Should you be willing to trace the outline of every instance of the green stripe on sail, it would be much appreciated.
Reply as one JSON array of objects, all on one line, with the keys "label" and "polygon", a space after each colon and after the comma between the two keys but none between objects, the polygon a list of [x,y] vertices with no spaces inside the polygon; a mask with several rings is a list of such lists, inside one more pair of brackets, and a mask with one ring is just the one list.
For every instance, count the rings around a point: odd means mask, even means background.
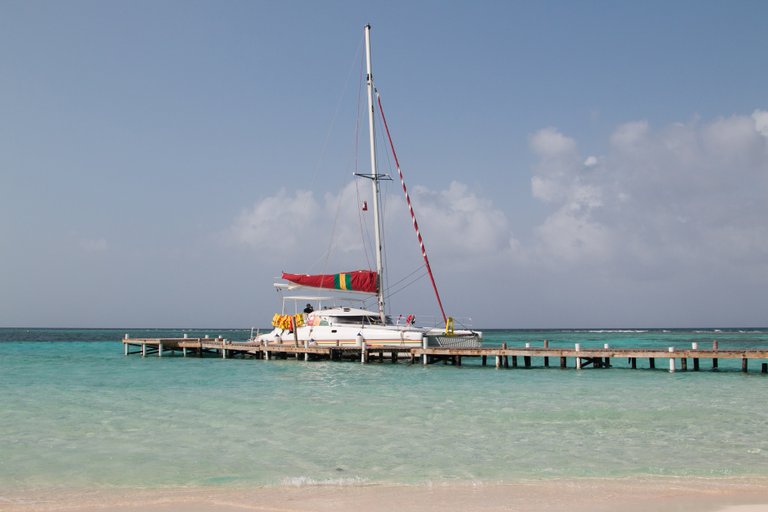
[{"label": "green stripe on sail", "polygon": [[351,274],[343,273],[338,274],[334,274],[334,288],[344,290],[352,290],[352,278]]}]

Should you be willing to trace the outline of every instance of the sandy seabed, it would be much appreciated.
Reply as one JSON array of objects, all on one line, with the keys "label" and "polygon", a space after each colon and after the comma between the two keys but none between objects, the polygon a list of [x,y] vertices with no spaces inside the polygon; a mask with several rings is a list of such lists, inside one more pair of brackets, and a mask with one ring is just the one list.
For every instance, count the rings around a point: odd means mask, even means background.
[{"label": "sandy seabed", "polygon": [[768,479],[635,478],[631,479],[586,479],[527,481],[499,484],[479,484],[465,483],[413,486],[397,485],[321,486],[289,486],[246,488],[202,488],[79,490],[68,489],[27,491],[13,490],[0,491],[0,512],[93,511],[208,512],[261,511],[276,512],[439,511],[443,512],[474,511],[586,512],[619,511],[623,512],[656,511],[692,512],[697,511],[768,512]]}]

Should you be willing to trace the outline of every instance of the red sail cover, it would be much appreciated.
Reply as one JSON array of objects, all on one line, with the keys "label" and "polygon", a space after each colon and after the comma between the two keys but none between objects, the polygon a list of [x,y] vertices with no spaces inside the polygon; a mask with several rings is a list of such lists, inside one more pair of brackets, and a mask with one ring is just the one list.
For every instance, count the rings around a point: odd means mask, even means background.
[{"label": "red sail cover", "polygon": [[359,270],[349,272],[334,274],[315,275],[282,273],[282,278],[297,284],[310,287],[323,288],[371,293],[376,294],[378,291],[378,281],[376,272],[367,270]]}]

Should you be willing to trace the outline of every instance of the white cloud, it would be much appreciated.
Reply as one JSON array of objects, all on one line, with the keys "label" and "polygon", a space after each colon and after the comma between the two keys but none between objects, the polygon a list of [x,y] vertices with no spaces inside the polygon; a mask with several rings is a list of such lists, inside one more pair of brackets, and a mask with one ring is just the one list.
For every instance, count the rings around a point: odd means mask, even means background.
[{"label": "white cloud", "polygon": [[[372,210],[369,187],[356,187],[352,182],[335,194],[327,193],[319,199],[313,191],[301,190],[287,191],[283,188],[272,195],[263,198],[241,212],[224,235],[231,243],[247,246],[258,251],[261,260],[271,266],[282,265],[286,268],[301,265],[305,266],[304,271],[321,272],[328,270],[327,264],[360,264],[362,260],[348,257],[347,253],[362,253],[362,233],[372,236],[372,230],[362,226],[360,216],[370,215]],[[361,212],[363,202],[368,203],[368,213]]]},{"label": "white cloud", "polygon": [[424,187],[416,187],[412,196],[418,216],[432,247],[443,255],[453,255],[460,258],[472,255],[491,254],[509,250],[518,244],[512,235],[507,215],[489,200],[474,193],[464,184],[453,181],[446,190],[432,191]]},{"label": "white cloud", "polygon": [[[530,226],[535,239],[522,243],[514,236],[506,211],[460,182],[451,182],[446,189],[413,188],[412,197],[428,250],[452,265],[466,265],[469,257],[545,264],[600,265],[603,272],[648,277],[667,275],[675,269],[691,269],[693,263],[731,265],[768,263],[768,201],[768,138],[763,135],[768,114],[757,109],[751,116],[735,116],[704,122],[675,123],[655,130],[645,121],[628,122],[617,127],[611,136],[607,154],[581,156],[576,140],[549,127],[530,136],[530,148],[538,157],[531,180],[531,194],[550,210],[537,226]],[[326,194],[321,200],[314,192],[281,190],[243,211],[230,228],[230,236],[239,243],[263,250],[277,260],[305,255],[308,247],[316,259],[326,256],[329,246],[337,258],[346,253],[362,254],[361,232],[371,239],[369,189],[351,183],[336,194]],[[394,196],[386,198],[388,243],[398,251],[415,245],[407,208],[396,187]],[[361,223],[358,206],[367,200],[369,209]]]},{"label": "white cloud", "polygon": [[632,151],[638,149],[641,144],[645,141],[649,131],[649,127],[647,121],[636,121],[627,123],[620,126],[615,130],[611,137],[611,142],[614,147],[620,150],[627,151]]},{"label": "white cloud", "polygon": [[536,252],[542,260],[584,265],[600,260],[604,272],[649,277],[706,268],[723,270],[749,264],[768,270],[768,201],[768,141],[763,133],[768,117],[760,110],[750,116],[733,116],[707,122],[678,123],[653,131],[645,120],[619,125],[610,138],[610,150],[605,155],[566,162],[531,147],[540,157],[532,179],[532,194],[551,208],[546,220],[536,228],[537,242]]},{"label": "white cloud", "polygon": [[317,217],[320,210],[320,206],[311,191],[297,190],[290,193],[281,188],[275,195],[265,198],[242,212],[231,227],[230,232],[231,237],[238,242],[269,252],[279,252],[295,249],[299,241]]},{"label": "white cloud", "polygon": [[756,123],[754,119],[743,116],[733,116],[731,117],[718,119],[707,125],[703,126],[701,130],[703,146],[711,156],[720,159],[729,159],[738,158],[748,152],[754,147],[760,135],[756,128]]},{"label": "white cloud", "polygon": [[752,119],[754,120],[755,126],[756,131],[762,135],[768,138],[768,111],[755,110],[752,115]]},{"label": "white cloud", "polygon": [[[540,324],[642,322],[718,321],[720,311],[730,303],[724,291],[756,297],[768,282],[768,134],[768,113],[758,110],[752,114],[704,121],[696,119],[653,129],[645,120],[621,124],[607,137],[604,154],[582,153],[576,139],[549,127],[530,136],[530,149],[538,159],[532,168],[531,195],[541,202],[540,219],[523,228],[523,238],[514,235],[508,210],[467,185],[456,181],[443,188],[412,187],[412,198],[439,283],[449,289],[444,300],[466,302],[458,308],[477,314],[479,309],[495,310],[502,299],[510,302],[510,315],[500,323]],[[370,228],[361,227],[358,215],[362,201],[368,201],[369,212],[362,214],[364,223],[371,221],[370,187],[351,184],[337,193],[318,196],[316,192],[281,190],[246,209],[231,225],[230,238],[253,249],[271,277],[283,266],[308,272],[365,266],[360,233],[372,237]],[[385,199],[389,279],[395,281],[422,263],[407,209],[397,184]],[[731,306],[731,318],[751,318],[759,305]],[[404,302],[419,301],[413,287],[408,289]],[[324,267],[315,263],[319,260],[330,262]]]},{"label": "white cloud", "polygon": [[[372,240],[372,206],[369,189],[351,183],[337,194],[326,194],[320,202],[311,191],[288,192],[281,190],[272,196],[266,197],[242,212],[229,229],[229,239],[257,250],[266,258],[279,262],[290,261],[312,263],[330,250],[336,260],[332,264],[373,265],[373,257],[370,248],[367,259],[363,251],[363,239]],[[453,181],[445,190],[432,190],[422,186],[413,188],[412,200],[425,244],[430,255],[439,254],[441,261],[452,266],[468,264],[467,257],[497,256],[511,252],[520,245],[511,232],[507,215],[487,199],[473,192],[464,184]],[[386,239],[390,253],[407,257],[417,265],[421,264],[421,256],[405,201],[399,194],[384,197]],[[367,201],[368,211],[361,214],[359,205]]]},{"label": "white cloud", "polygon": [[541,130],[532,135],[529,142],[531,148],[539,157],[548,158],[558,157],[571,154],[576,148],[576,144],[574,140],[564,135],[554,128],[549,127]]},{"label": "white cloud", "polygon": [[573,167],[583,161],[578,154],[576,142],[553,128],[546,128],[535,133],[529,139],[529,145],[532,151],[539,156],[540,162],[534,169],[534,175],[531,180],[531,189],[534,197],[543,201],[551,203],[566,200],[568,191],[572,184],[572,172]]}]

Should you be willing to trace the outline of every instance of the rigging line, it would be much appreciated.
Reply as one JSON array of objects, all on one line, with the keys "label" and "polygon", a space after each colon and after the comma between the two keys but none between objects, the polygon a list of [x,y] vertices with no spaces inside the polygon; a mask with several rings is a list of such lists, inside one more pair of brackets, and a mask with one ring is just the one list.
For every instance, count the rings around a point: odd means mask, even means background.
[{"label": "rigging line", "polygon": [[310,190],[314,190],[315,188],[318,172],[323,161],[324,160],[329,140],[335,126],[343,100],[346,95],[353,69],[354,69],[358,54],[362,56],[362,49],[364,45],[364,41],[362,38],[345,79],[342,92],[337,102],[335,110],[330,124],[327,130],[320,154],[314,166],[310,184]]},{"label": "rigging line", "polygon": [[[424,266],[422,266],[415,272],[410,275],[406,278],[404,278],[399,281],[392,286],[393,289],[398,286],[407,287],[419,281],[426,276],[426,270]],[[392,292],[391,294],[398,293],[396,292]],[[405,283],[403,286],[404,281]]]},{"label": "rigging line", "polygon": [[[314,190],[319,169],[325,156],[331,134],[335,126],[341,107],[343,101],[346,95],[358,55],[362,60],[363,54],[362,49],[364,46],[364,38],[361,38],[360,42],[347,74],[342,92],[337,102],[335,111],[325,137],[319,158],[316,162],[313,171],[310,186],[310,190]],[[321,273],[326,273],[334,242],[336,227],[337,226],[342,197],[340,195],[337,204],[336,212],[329,240],[328,248],[325,252],[320,254],[314,265],[310,266],[320,265]]]},{"label": "rigging line", "polygon": [[423,274],[417,278],[398,289],[389,293],[387,297],[388,299],[397,294],[403,291],[412,285],[416,283],[427,274]]},{"label": "rigging line", "polygon": [[[420,265],[420,266],[410,273],[393,284],[392,287],[398,286],[399,284],[408,279],[415,274],[424,269],[424,265]],[[419,279],[421,278],[420,276]]]},{"label": "rigging line", "polygon": [[420,246],[422,254],[437,300],[444,321],[447,323],[447,319],[437,287],[434,278],[424,244],[406,186],[396,153],[390,132],[389,131],[384,112],[382,107],[380,95],[377,90],[377,101],[379,109],[389,142],[403,190],[406,197],[406,200]]},{"label": "rigging line", "polygon": [[[359,163],[358,159],[359,155],[360,121],[363,112],[362,101],[362,93],[366,85],[364,77],[364,61],[362,51],[360,57],[360,78],[358,88],[357,113],[355,121],[355,137],[354,144],[355,148],[354,155],[354,172],[359,172]],[[367,230],[367,225],[364,221],[359,188],[359,180],[354,178],[356,192],[358,221],[360,229],[362,247],[368,269],[372,268],[371,260],[373,259],[372,250],[369,257],[369,249],[372,245],[370,242],[370,235]]]},{"label": "rigging line", "polygon": [[[391,273],[388,261],[388,231],[384,229],[387,216],[388,202],[389,195],[388,192],[389,173],[392,167],[389,153],[385,150],[383,153],[387,163],[384,173],[379,172],[379,176],[384,175],[384,179],[379,179],[379,186],[382,192],[380,195],[380,208],[382,225],[381,226],[380,233],[382,248],[383,267],[388,270],[384,274],[384,281],[382,284],[383,290],[389,290],[393,285],[390,284]],[[378,141],[377,148],[386,147],[386,141],[384,137],[384,125],[379,117],[374,116],[374,123],[376,123],[378,129],[374,131]],[[374,81],[373,85],[374,93],[378,95],[378,90]],[[377,163],[381,162],[380,154],[376,154]]]},{"label": "rigging line", "polygon": [[358,220],[360,231],[362,246],[368,269],[372,268],[371,267],[371,259],[369,258],[368,245],[369,240],[366,237],[365,225],[363,217],[362,207],[360,205],[361,203],[359,187],[359,183],[357,179],[354,180],[356,192]]},{"label": "rigging line", "polygon": [[336,211],[333,222],[331,231],[331,235],[326,253],[326,257],[321,268],[322,268],[322,274],[327,274],[328,264],[333,251],[334,241],[337,226],[342,203],[343,203],[344,193],[343,189],[338,195],[336,207]]},{"label": "rigging line", "polygon": [[357,109],[355,124],[355,136],[354,145],[355,149],[354,154],[354,172],[359,172],[359,163],[358,159],[359,155],[360,123],[361,115],[363,107],[362,106],[362,95],[363,91],[366,86],[364,70],[364,62],[363,53],[360,51],[360,65],[358,90]]}]

